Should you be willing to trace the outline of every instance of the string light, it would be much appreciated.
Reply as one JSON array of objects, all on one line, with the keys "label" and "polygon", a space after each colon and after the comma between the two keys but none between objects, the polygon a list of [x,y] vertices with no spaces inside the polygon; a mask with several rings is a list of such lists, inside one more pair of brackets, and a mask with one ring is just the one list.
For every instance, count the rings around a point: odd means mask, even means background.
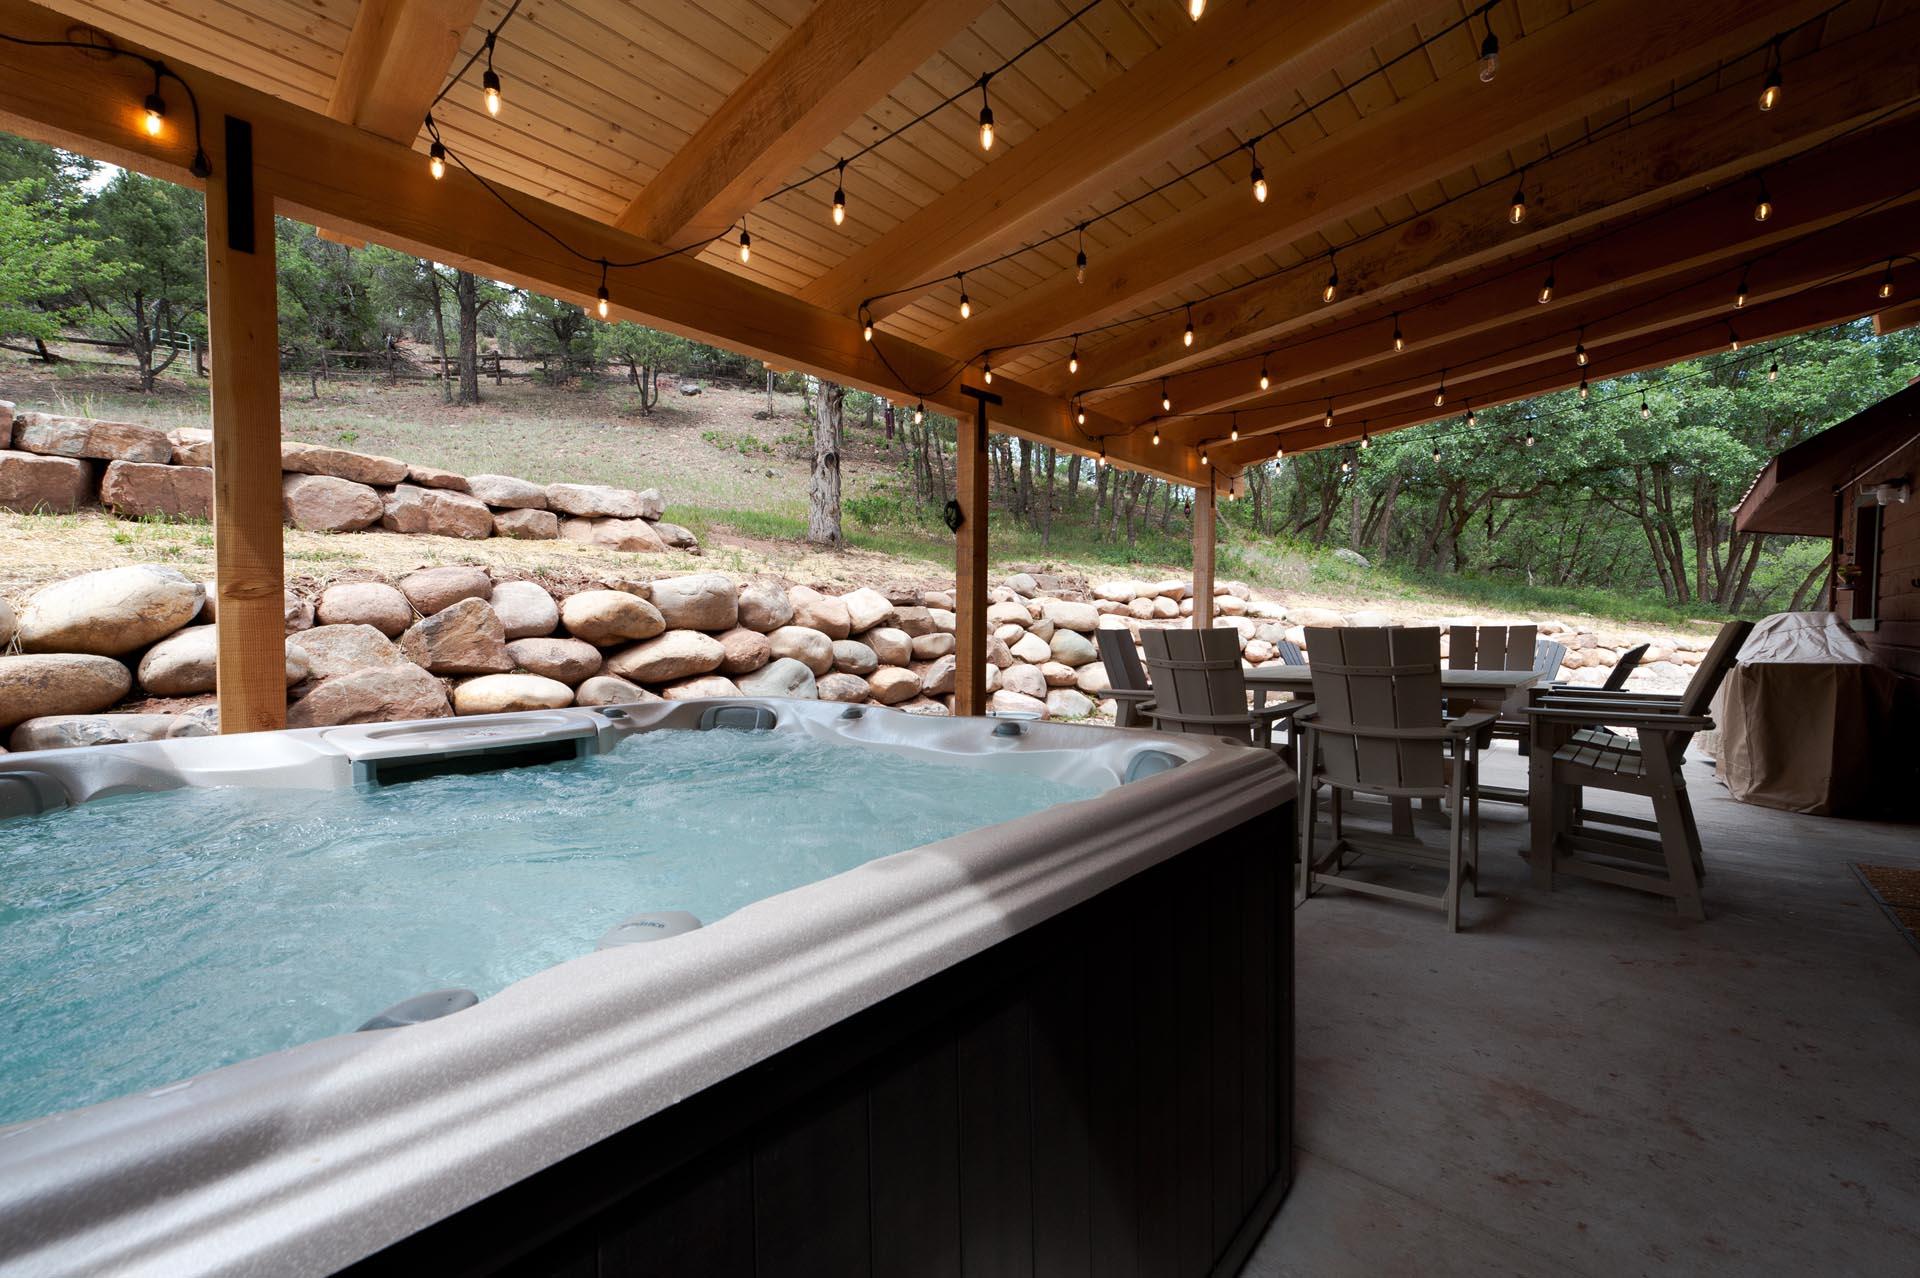
[{"label": "string light", "polygon": [[1763,176],[1757,176],[1758,195],[1753,212],[1753,219],[1757,222],[1765,222],[1770,218],[1773,212],[1773,207]]},{"label": "string light", "polygon": [[1336,257],[1333,250],[1329,250],[1330,273],[1322,293],[1323,303],[1330,303],[1334,301],[1337,295],[1339,282]]},{"label": "string light", "polygon": [[1278,461],[1285,457],[1285,450],[1283,441],[1276,441],[1274,460]]},{"label": "string light", "polygon": [[1239,439],[1239,432],[1237,422],[1237,411],[1231,417],[1230,440],[1237,443]]},{"label": "string light", "polygon": [[738,242],[738,253],[739,261],[743,264],[749,263],[751,258],[751,237],[747,227],[746,220],[743,214],[741,225],[741,230]]},{"label": "string light", "polygon": [[1479,79],[1485,84],[1493,81],[1498,71],[1500,42],[1491,27],[1490,12],[1482,17],[1486,27],[1486,34],[1480,49],[1480,60]]},{"label": "string light", "polygon": [[1254,144],[1249,143],[1248,148],[1251,159],[1250,180],[1253,195],[1256,202],[1264,204],[1268,197],[1268,186],[1264,171],[1258,159]]},{"label": "string light", "polygon": [[1555,286],[1555,270],[1554,261],[1550,259],[1549,270],[1537,296],[1537,301],[1543,305],[1552,302]]},{"label": "string light", "polygon": [[1574,352],[1576,366],[1584,368],[1589,362],[1589,356],[1583,342],[1584,334],[1584,326],[1579,331]]},{"label": "string light", "polygon": [[1578,391],[1579,400],[1584,404],[1588,400],[1589,394],[1589,385],[1586,376],[1583,374],[1580,380]]},{"label": "string light", "polygon": [[1190,348],[1194,345],[1195,333],[1193,322],[1191,306],[1189,305],[1186,312],[1186,322],[1183,337],[1183,346]]},{"label": "string light", "polygon": [[1647,400],[1644,389],[1641,396],[1640,413],[1643,420],[1649,419],[1651,415],[1650,407]]},{"label": "string light", "polygon": [[432,178],[437,181],[443,179],[446,169],[446,149],[443,143],[436,137],[429,147],[429,168]]},{"label": "string light", "polygon": [[1877,290],[1878,299],[1889,300],[1893,294],[1892,272],[1893,260],[1890,256],[1887,263],[1885,272]]},{"label": "string light", "polygon": [[1737,353],[1741,348],[1741,342],[1739,336],[1729,322],[1728,327],[1730,346],[1730,352]]},{"label": "string light", "polygon": [[1166,379],[1162,377],[1162,392],[1161,401],[1163,411],[1170,412],[1172,408],[1172,405]]},{"label": "string light", "polygon": [[1434,399],[1434,407],[1440,407],[1444,406],[1446,396],[1445,387],[1445,369],[1441,370],[1440,379]]},{"label": "string light", "polygon": [[1328,399],[1325,411],[1323,426],[1330,429],[1334,423],[1334,415],[1331,400]]},{"label": "string light", "polygon": [[1075,374],[1079,371],[1078,346],[1079,336],[1076,332],[1073,341],[1073,346],[1069,356],[1068,369],[1070,375]]},{"label": "string light", "polygon": [[993,374],[990,361],[990,358],[983,358],[983,379],[986,384],[991,385],[993,381]]},{"label": "string light", "polygon": [[1466,425],[1471,428],[1477,424],[1477,415],[1469,404],[1465,419]]},{"label": "string light", "polygon": [[1392,337],[1393,350],[1397,353],[1404,350],[1405,342],[1400,325],[1398,311],[1393,314],[1394,327]]},{"label": "string light", "polygon": [[1261,391],[1266,391],[1270,389],[1271,381],[1266,361],[1263,357],[1259,380],[1259,387]]},{"label": "string light", "polygon": [[1076,283],[1084,283],[1088,260],[1084,245],[1084,236],[1087,224],[1083,223],[1078,228],[1079,239],[1076,260]]},{"label": "string light", "polygon": [[1187,7],[1190,18],[1194,21],[1199,21],[1205,10],[1207,0],[1187,0]]},{"label": "string light", "polygon": [[1524,437],[1524,446],[1529,449],[1534,447],[1536,442],[1534,433],[1531,427],[1529,427]]},{"label": "string light", "polygon": [[979,140],[983,152],[992,150],[995,134],[994,125],[994,117],[988,97],[988,84],[992,73],[983,73],[979,82],[983,103],[979,116]]},{"label": "string light", "polygon": [[838,163],[837,170],[836,187],[833,194],[831,217],[835,226],[843,226],[846,215],[846,198],[844,190],[844,177],[846,166],[846,159],[841,159]]},{"label": "string light", "polygon": [[1153,430],[1151,440],[1153,446],[1159,446],[1161,442],[1161,437],[1157,424]]},{"label": "string light", "polygon": [[1344,475],[1350,475],[1353,469],[1352,460],[1349,458],[1343,458],[1341,464],[1341,473]]},{"label": "string light", "polygon": [[1208,454],[1203,446],[1199,452],[1199,457],[1200,465],[1204,467],[1210,466],[1210,462]]},{"label": "string light", "polygon": [[920,401],[916,405],[914,412],[914,424],[919,425],[923,423],[924,419],[924,402]]},{"label": "string light", "polygon": [[1770,112],[1780,101],[1782,89],[1782,73],[1780,67],[1780,38],[1776,37],[1772,44],[1772,64],[1765,78],[1762,91],[1758,100],[1759,111]]},{"label": "string light", "polygon": [[1748,275],[1749,267],[1743,267],[1743,272],[1737,290],[1735,304],[1736,309],[1743,308],[1748,300],[1749,292],[1749,279]]},{"label": "string light", "polygon": [[959,313],[961,319],[965,320],[971,317],[971,307],[964,281],[964,272],[959,272],[955,277],[960,286]]},{"label": "string light", "polygon": [[156,84],[155,91],[146,96],[143,106],[143,128],[149,136],[158,137],[162,131],[166,109],[164,101],[158,91],[158,75],[156,72]]},{"label": "string light", "polygon": [[1366,421],[1363,419],[1362,428],[1362,433],[1359,446],[1362,450],[1370,449],[1370,434],[1368,430]]},{"label": "string light", "polygon": [[601,275],[597,293],[597,309],[600,319],[604,320],[608,318],[610,309],[610,296],[607,283],[608,262],[603,258],[601,262]]},{"label": "string light", "polygon": [[1524,186],[1525,170],[1522,169],[1510,204],[1509,217],[1510,224],[1517,226],[1524,222],[1527,214],[1527,206]]},{"label": "string light", "polygon": [[869,308],[864,303],[860,309],[860,318],[863,325],[863,336],[865,341],[869,343],[873,342],[874,332],[872,315]]},{"label": "string light", "polygon": [[1431,454],[1433,463],[1437,465],[1441,462],[1442,458],[1441,449],[1436,439],[1432,442],[1432,452]]},{"label": "string light", "polygon": [[[1076,421],[1078,425],[1084,426],[1086,422],[1086,413],[1083,405],[1076,399],[1075,403],[1076,407]],[[1104,459],[1104,445],[1102,445],[1101,452],[1102,459]]]},{"label": "string light", "polygon": [[498,117],[502,103],[501,81],[493,66],[493,58],[498,28],[486,35],[485,48],[487,65],[482,77],[482,90],[485,109],[491,117]]},{"label": "string light", "polygon": [[1768,381],[1771,383],[1777,381],[1779,370],[1777,356],[1770,365],[1768,372]]}]

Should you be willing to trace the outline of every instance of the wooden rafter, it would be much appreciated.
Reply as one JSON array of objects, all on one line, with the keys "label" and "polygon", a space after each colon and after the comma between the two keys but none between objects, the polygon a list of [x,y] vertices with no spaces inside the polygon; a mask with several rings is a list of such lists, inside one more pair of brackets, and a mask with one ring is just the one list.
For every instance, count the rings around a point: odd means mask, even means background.
[{"label": "wooden rafter", "polygon": [[1226,189],[1166,219],[1090,271],[1084,286],[1067,274],[1029,291],[1014,305],[993,308],[939,336],[931,345],[953,357],[1038,339],[1116,317],[1168,292],[1270,251],[1285,247],[1333,222],[1365,211],[1413,187],[1440,178],[1637,94],[1659,90],[1687,73],[1751,50],[1780,29],[1819,12],[1821,0],[1698,0],[1679,6],[1668,0],[1600,0],[1516,43],[1493,86],[1459,72],[1268,169],[1272,198],[1256,206],[1243,186]]},{"label": "wooden rafter", "polygon": [[479,13],[480,0],[362,0],[327,104],[328,118],[353,125],[395,142],[409,142],[419,134],[426,108],[447,78],[464,36]]},{"label": "wooden rafter", "polygon": [[[957,264],[998,253],[1166,155],[1187,149],[1349,58],[1431,8],[1425,0],[1369,0],[1331,5],[1322,0],[1236,0],[1209,10],[1205,23],[1187,29],[1027,139],[802,290],[800,295],[830,310],[846,312],[880,289],[943,274]],[[912,301],[912,294],[877,300],[872,311],[882,317]]]},{"label": "wooden rafter", "polygon": [[[1286,333],[1331,322],[1346,323],[1365,308],[1386,312],[1419,304],[1414,296],[1522,251],[1543,252],[1579,233],[1833,140],[1838,132],[1920,97],[1920,63],[1908,51],[1920,45],[1920,15],[1912,15],[1818,51],[1794,64],[1792,110],[1756,113],[1749,85],[1740,84],[1690,102],[1552,161],[1530,184],[1528,222],[1516,229],[1505,220],[1512,187],[1500,181],[1344,251],[1340,259],[1345,295],[1330,308],[1320,301],[1323,274],[1306,268],[1258,280],[1195,308],[1204,343],[1192,351],[1183,347],[1174,323],[1142,324],[1090,345],[1079,377],[1069,376],[1063,363],[1024,374],[1027,381],[1056,393],[1162,375],[1261,349]],[[1874,179],[1874,166],[1856,169],[1841,186]],[[1797,217],[1802,204],[1797,198],[1782,205],[1782,215]]]},{"label": "wooden rafter", "polygon": [[633,199],[615,223],[621,229],[674,248],[717,238],[845,130],[879,95],[875,88],[890,88],[935,54],[986,7],[990,0],[819,0],[805,18]]}]

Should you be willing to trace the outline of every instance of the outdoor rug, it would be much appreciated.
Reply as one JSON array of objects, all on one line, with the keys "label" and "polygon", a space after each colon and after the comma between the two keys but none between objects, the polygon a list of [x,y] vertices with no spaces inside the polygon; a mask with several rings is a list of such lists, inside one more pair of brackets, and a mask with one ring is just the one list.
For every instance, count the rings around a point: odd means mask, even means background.
[{"label": "outdoor rug", "polygon": [[1916,949],[1920,951],[1920,869],[1856,863],[1852,868],[1878,904]]}]

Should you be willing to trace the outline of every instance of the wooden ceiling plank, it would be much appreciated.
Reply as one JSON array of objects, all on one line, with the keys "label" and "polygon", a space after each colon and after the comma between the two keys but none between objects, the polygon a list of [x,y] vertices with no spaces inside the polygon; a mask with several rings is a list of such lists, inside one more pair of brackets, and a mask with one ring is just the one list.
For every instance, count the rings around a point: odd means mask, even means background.
[{"label": "wooden ceiling plank", "polygon": [[1920,67],[1907,53],[1920,39],[1920,15],[1823,51],[1792,68],[1797,92],[1792,113],[1753,111],[1749,86],[1736,86],[1715,97],[1660,115],[1568,154],[1528,178],[1529,214],[1523,228],[1513,228],[1504,217],[1511,191],[1501,182],[1340,253],[1344,298],[1329,308],[1320,299],[1325,272],[1302,270],[1257,282],[1208,302],[1200,313],[1207,346],[1193,353],[1181,348],[1176,326],[1144,325],[1102,345],[1103,358],[1076,383],[1054,376],[1041,382],[1057,394],[1173,372],[1192,363],[1261,348],[1289,330],[1326,322],[1496,261],[1551,245],[1611,220],[1799,152],[1920,95]]},{"label": "wooden ceiling plank", "polygon": [[984,0],[822,0],[635,197],[616,223],[622,229],[674,247],[717,237],[774,189],[873,102],[873,84],[896,84],[923,63],[982,10]]},{"label": "wooden ceiling plank", "polygon": [[466,33],[475,20],[481,0],[363,0],[345,48],[325,112],[330,118],[362,128],[395,142],[408,142],[419,133],[429,104],[445,82]]},{"label": "wooden ceiling plank", "polygon": [[1070,275],[1030,295],[1019,307],[953,330],[936,345],[951,356],[1027,341],[1124,311],[1128,306],[1383,200],[1411,184],[1457,170],[1480,154],[1512,145],[1558,121],[1748,47],[1776,29],[1816,12],[1820,0],[1698,0],[1678,7],[1667,0],[1602,0],[1520,43],[1505,60],[1496,86],[1461,73],[1336,135],[1328,143],[1268,171],[1273,197],[1257,207],[1244,191],[1229,191],[1166,221],[1077,286]]},{"label": "wooden ceiling plank", "polygon": [[[1253,111],[1333,56],[1363,48],[1421,6],[1411,0],[1369,0],[1363,5],[1328,5],[1312,0],[1232,0],[1140,62],[905,222],[802,293],[808,301],[849,314],[862,299],[887,287],[940,275],[956,263],[1002,252],[1147,165],[1150,158],[1186,148]],[[889,312],[911,299],[889,301]]]}]

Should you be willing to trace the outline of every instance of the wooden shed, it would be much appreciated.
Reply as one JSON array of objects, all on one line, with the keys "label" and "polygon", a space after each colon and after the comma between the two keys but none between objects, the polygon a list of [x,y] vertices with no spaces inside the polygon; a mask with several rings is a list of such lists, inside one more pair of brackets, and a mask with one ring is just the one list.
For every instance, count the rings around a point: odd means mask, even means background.
[{"label": "wooden shed", "polygon": [[1734,513],[1738,530],[1832,538],[1833,547],[1829,588],[1832,605],[1893,670],[1920,677],[1920,502],[1914,501],[1914,486],[1920,475],[1920,378],[1908,387],[1771,459]]}]

